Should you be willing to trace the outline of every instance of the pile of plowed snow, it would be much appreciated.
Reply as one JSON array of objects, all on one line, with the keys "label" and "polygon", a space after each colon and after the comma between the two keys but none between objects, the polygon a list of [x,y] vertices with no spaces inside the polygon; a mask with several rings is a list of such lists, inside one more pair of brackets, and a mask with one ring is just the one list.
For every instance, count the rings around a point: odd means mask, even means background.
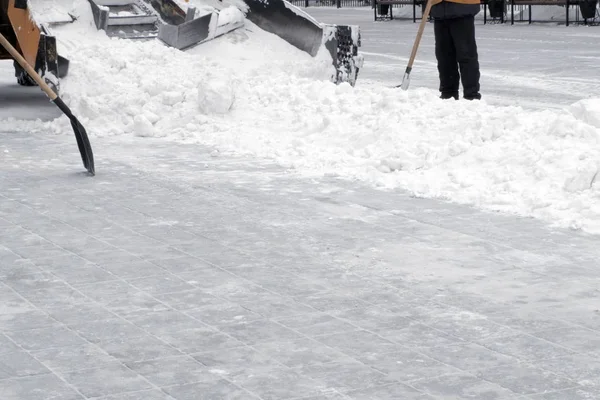
[{"label": "pile of plowed snow", "polygon": [[[600,100],[585,100],[561,111],[527,111],[514,107],[491,107],[484,102],[440,101],[434,92],[413,88],[407,92],[371,85],[334,85],[325,78],[330,71],[326,61],[316,60],[247,22],[245,28],[185,52],[168,48],[157,41],[145,43],[111,39],[95,29],[86,0],[74,0],[78,22],[55,29],[61,48],[72,61],[69,77],[63,81],[63,97],[84,124],[92,137],[112,135],[162,136],[174,140],[194,141],[230,151],[272,158],[306,175],[332,174],[392,188],[400,187],[424,196],[440,197],[489,209],[508,211],[594,232],[600,232],[600,182],[597,178],[600,159]],[[11,121],[0,121],[4,127],[72,134],[66,118],[62,117],[50,123]]]}]

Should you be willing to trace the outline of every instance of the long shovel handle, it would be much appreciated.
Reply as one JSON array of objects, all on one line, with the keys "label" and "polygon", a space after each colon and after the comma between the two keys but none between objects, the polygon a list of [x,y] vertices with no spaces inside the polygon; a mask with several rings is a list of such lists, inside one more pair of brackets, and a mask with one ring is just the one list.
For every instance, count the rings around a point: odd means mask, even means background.
[{"label": "long shovel handle", "polygon": [[10,43],[0,32],[0,43],[11,55],[21,66],[24,70],[25,69],[32,79],[34,79],[49,98],[53,101],[58,97],[56,93],[48,86],[44,80]]},{"label": "long shovel handle", "polygon": [[425,8],[418,30],[417,34],[411,53],[407,68],[406,73],[410,74],[414,60],[415,60],[418,49],[424,30],[427,20],[429,16],[432,5],[433,0],[427,0],[426,8]]}]

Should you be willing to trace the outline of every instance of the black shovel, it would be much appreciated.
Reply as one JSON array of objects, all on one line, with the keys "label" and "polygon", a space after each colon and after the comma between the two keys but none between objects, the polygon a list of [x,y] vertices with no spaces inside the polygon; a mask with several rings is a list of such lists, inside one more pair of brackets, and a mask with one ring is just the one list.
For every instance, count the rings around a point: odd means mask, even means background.
[{"label": "black shovel", "polygon": [[45,82],[40,76],[27,62],[0,32],[0,43],[32,78],[37,82],[40,87],[45,93],[64,114],[70,119],[75,135],[84,166],[91,175],[95,175],[94,159],[92,150],[87,133],[85,129],[62,100]]}]

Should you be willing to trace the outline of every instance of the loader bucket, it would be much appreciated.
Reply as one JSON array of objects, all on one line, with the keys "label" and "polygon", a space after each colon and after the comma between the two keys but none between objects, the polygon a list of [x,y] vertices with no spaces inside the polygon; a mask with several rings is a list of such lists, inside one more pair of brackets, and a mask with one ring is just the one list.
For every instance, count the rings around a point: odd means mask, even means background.
[{"label": "loader bucket", "polygon": [[336,83],[347,82],[354,85],[363,62],[363,57],[357,53],[360,46],[360,34],[358,26],[326,25],[318,22],[308,14],[285,0],[243,0],[248,7],[246,17],[262,29],[278,36],[299,49],[315,57],[321,48],[325,47],[332,59],[332,64],[337,72],[331,78]]},{"label": "loader bucket", "polygon": [[[206,41],[211,40],[220,35],[236,29],[243,25],[243,21],[233,21],[227,20],[221,24],[218,11],[196,17],[196,9],[189,6],[186,12],[173,0],[88,0],[91,6],[95,22],[97,28],[106,31],[109,36],[115,36],[127,39],[140,39],[145,40],[158,38],[169,46],[182,50]],[[121,12],[126,16],[120,16]]]}]

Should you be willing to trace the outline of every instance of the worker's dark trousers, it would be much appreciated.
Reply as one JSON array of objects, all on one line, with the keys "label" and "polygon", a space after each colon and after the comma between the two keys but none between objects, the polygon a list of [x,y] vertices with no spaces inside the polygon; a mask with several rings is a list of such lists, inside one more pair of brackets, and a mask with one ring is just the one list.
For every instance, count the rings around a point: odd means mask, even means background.
[{"label": "worker's dark trousers", "polygon": [[437,20],[434,21],[435,51],[438,64],[438,68],[442,98],[458,98],[459,88],[459,82],[462,82],[463,90],[463,98],[471,100],[481,98],[479,81],[480,75],[477,48],[475,37],[475,28],[473,15],[461,18]]}]

